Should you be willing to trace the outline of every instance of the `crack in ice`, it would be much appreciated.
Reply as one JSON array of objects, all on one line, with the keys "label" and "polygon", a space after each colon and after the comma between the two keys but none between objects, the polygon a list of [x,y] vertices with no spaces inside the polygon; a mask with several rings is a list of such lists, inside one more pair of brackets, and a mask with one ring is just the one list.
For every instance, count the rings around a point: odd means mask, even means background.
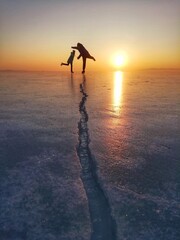
[{"label": "crack in ice", "polygon": [[90,140],[88,129],[88,114],[86,110],[86,106],[85,104],[88,96],[84,90],[83,85],[84,84],[80,84],[80,92],[83,94],[80,104],[79,103],[80,120],[78,124],[79,146],[78,144],[77,150],[78,156],[81,164],[82,170],[81,177],[86,193],[88,201],[91,221],[92,232],[91,236],[91,240],[116,240],[116,225],[114,220],[111,215],[111,211],[109,203],[107,198],[100,185],[98,181],[98,176],[97,178],[95,163],[92,156],[89,146]]}]

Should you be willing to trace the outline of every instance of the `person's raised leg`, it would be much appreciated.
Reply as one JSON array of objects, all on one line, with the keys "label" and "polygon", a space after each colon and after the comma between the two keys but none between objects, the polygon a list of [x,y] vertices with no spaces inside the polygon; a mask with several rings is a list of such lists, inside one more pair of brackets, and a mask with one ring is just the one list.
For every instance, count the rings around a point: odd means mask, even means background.
[{"label": "person's raised leg", "polygon": [[61,66],[65,65],[68,66],[70,64],[68,63],[61,63]]},{"label": "person's raised leg", "polygon": [[89,58],[94,60],[95,61],[96,61],[94,57],[92,56],[89,57]]}]

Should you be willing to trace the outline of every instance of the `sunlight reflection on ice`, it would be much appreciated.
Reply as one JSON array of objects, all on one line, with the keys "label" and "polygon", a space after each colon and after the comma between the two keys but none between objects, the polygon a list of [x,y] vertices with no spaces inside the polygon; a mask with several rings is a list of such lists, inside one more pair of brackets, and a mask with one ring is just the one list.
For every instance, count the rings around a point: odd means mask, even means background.
[{"label": "sunlight reflection on ice", "polygon": [[113,107],[116,115],[119,115],[120,113],[121,106],[122,102],[122,97],[123,81],[123,72],[119,71],[116,71],[114,74],[114,86],[113,103]]}]

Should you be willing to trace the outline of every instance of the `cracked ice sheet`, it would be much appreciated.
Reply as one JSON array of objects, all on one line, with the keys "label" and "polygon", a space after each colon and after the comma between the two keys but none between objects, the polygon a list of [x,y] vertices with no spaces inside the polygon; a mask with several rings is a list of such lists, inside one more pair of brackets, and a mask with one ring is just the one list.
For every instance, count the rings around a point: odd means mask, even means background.
[{"label": "cracked ice sheet", "polygon": [[[80,167],[75,148],[77,144],[77,124],[79,120],[79,104],[81,97],[79,90],[79,85],[83,80],[88,97],[86,108],[89,116],[88,124],[91,142],[90,147],[97,163],[98,173],[110,202],[117,225],[119,239],[139,240],[150,239],[174,240],[179,239],[179,220],[180,212],[178,204],[179,198],[179,183],[178,138],[178,118],[179,110],[178,106],[179,72],[171,71],[142,71],[127,73],[88,73],[84,76],[75,72],[74,77],[67,73],[1,73],[0,102],[0,133],[1,190],[2,196],[0,202],[2,219],[0,223],[1,233],[7,239],[22,239],[26,237],[31,240],[36,233],[39,239],[89,239],[90,233],[90,224],[85,193],[79,177],[80,173]],[[25,221],[21,220],[21,216],[26,216]]]}]

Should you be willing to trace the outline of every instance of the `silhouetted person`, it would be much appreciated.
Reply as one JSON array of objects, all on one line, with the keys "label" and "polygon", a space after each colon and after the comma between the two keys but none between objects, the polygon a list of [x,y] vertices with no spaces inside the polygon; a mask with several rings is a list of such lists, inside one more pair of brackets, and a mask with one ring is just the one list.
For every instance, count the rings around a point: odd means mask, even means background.
[{"label": "silhouetted person", "polygon": [[85,73],[86,64],[86,60],[87,58],[92,59],[95,61],[96,61],[94,57],[89,54],[89,53],[84,47],[81,43],[77,43],[77,46],[76,47],[72,47],[73,49],[77,49],[78,50],[80,54],[77,58],[78,60],[81,56],[83,59],[83,69],[82,73]]},{"label": "silhouetted person", "polygon": [[75,50],[73,50],[70,55],[67,61],[67,63],[61,63],[61,66],[66,65],[67,67],[70,63],[71,67],[71,73],[73,73],[73,62],[75,54]]}]

